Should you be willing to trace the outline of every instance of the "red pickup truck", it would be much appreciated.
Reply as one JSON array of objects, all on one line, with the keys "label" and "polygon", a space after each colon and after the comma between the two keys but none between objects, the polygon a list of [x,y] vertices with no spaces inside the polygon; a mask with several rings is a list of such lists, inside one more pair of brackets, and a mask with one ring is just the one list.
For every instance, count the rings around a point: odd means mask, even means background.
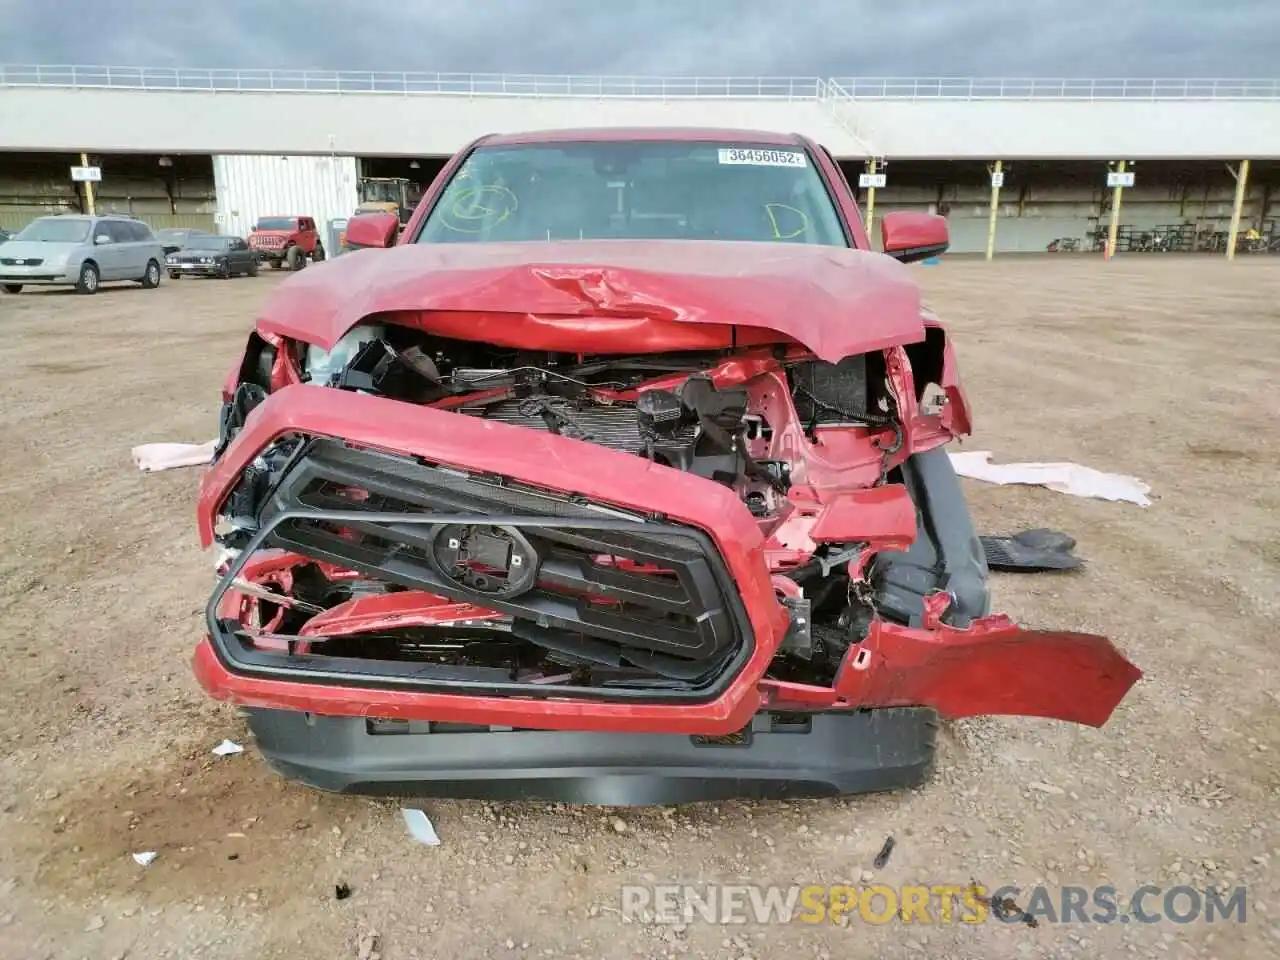
[{"label": "red pickup truck", "polygon": [[987,562],[945,447],[972,427],[951,336],[923,303],[910,264],[947,248],[947,221],[921,212],[893,211],[881,219],[882,253],[873,250],[850,187],[826,149],[802,137],[750,130],[612,130],[493,135],[468,146],[446,166],[404,229],[390,212],[352,218],[347,243],[367,251],[277,285],[258,310],[255,329],[224,385],[221,438],[196,511],[202,542],[224,550],[194,670],[210,695],[245,707],[260,750],[277,769],[326,790],[634,803],[851,793],[920,784],[933,762],[938,718],[1010,713],[1101,726],[1141,674],[1104,636],[1023,627],[991,609]]},{"label": "red pickup truck", "polygon": [[248,238],[248,244],[260,261],[269,262],[275,270],[287,265],[290,270],[302,270],[309,258],[313,263],[325,260],[325,252],[316,222],[312,217],[288,215],[261,216]]}]

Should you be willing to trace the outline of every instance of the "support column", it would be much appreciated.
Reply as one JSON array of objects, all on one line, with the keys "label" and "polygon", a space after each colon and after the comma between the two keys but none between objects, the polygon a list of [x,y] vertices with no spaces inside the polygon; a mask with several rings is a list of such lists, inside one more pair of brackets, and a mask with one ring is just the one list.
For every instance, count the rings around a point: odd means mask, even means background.
[{"label": "support column", "polygon": [[[96,212],[93,183],[90,181],[85,181],[84,186],[85,190],[86,212],[89,216],[93,216]],[[81,152],[81,165],[85,167],[89,166],[89,159],[87,153]]]},{"label": "support column", "polygon": [[1002,160],[996,160],[991,172],[991,193],[989,223],[986,251],[986,260],[993,260],[997,225],[999,197],[1003,181],[1003,169]]},{"label": "support column", "polygon": [[1237,241],[1243,206],[1246,197],[1250,164],[1248,158],[1240,161],[1238,168],[1233,171],[1228,165],[1228,170],[1235,177],[1236,185],[1229,231],[1226,256],[1228,260],[1233,260],[1235,256]]},{"label": "support column", "polygon": [[[1113,196],[1111,214],[1108,234],[1107,253],[1108,258],[1115,256],[1121,205],[1122,187],[1117,185],[1113,190]],[[1126,161],[1118,161],[1115,172],[1123,174],[1126,170]]]},{"label": "support column", "polygon": [[[869,236],[871,235],[874,221],[875,199],[876,188],[873,186],[869,186],[867,192],[867,204],[866,229]],[[870,158],[867,162],[866,169],[868,174],[874,176],[878,171],[878,164],[876,158]]]}]

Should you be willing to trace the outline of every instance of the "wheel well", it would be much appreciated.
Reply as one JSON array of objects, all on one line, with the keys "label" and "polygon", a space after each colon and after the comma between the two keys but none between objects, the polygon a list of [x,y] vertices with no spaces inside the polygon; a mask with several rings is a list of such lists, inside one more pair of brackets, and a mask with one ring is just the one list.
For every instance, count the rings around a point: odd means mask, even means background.
[{"label": "wheel well", "polygon": [[82,270],[85,265],[92,265],[96,269],[100,269],[96,261],[91,258],[87,258],[82,261]]}]

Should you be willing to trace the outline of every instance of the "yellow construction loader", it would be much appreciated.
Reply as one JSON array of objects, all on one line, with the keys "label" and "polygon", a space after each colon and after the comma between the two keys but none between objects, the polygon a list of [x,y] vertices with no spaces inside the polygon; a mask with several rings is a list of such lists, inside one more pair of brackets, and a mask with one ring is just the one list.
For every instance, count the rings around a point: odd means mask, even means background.
[{"label": "yellow construction loader", "polygon": [[[420,185],[406,178],[378,178],[370,177],[359,179],[358,190],[360,201],[352,216],[374,212],[389,212],[398,215],[402,231],[421,197],[421,189]],[[339,236],[340,246],[345,247],[345,231]]]}]

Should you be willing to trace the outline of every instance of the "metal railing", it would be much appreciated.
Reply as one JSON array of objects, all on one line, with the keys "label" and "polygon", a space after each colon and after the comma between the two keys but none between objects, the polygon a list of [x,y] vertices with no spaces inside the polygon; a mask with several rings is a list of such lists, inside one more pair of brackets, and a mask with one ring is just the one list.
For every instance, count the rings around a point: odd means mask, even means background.
[{"label": "metal railing", "polygon": [[174,91],[420,94],[511,97],[681,99],[685,98],[814,100],[818,97],[819,80],[815,77],[693,77],[374,72],[358,71],[201,69],[60,65],[0,65],[0,86],[23,87],[97,88]]},{"label": "metal railing", "polygon": [[1280,79],[1154,79],[952,78],[868,78],[838,77],[831,80],[855,100],[1077,100],[1092,101],[1115,100],[1280,100]]},{"label": "metal railing", "polygon": [[175,91],[424,94],[479,96],[665,99],[708,98],[807,100],[824,99],[831,85],[853,100],[1280,100],[1280,79],[1103,79],[899,78],[729,77],[606,76],[298,70],[207,69],[78,65],[0,65],[0,87],[106,88]]},{"label": "metal railing", "polygon": [[869,133],[864,120],[847,91],[836,81],[820,81],[818,98],[835,123],[848,134],[865,155],[869,157],[877,156],[877,152],[871,144],[869,138]]}]

